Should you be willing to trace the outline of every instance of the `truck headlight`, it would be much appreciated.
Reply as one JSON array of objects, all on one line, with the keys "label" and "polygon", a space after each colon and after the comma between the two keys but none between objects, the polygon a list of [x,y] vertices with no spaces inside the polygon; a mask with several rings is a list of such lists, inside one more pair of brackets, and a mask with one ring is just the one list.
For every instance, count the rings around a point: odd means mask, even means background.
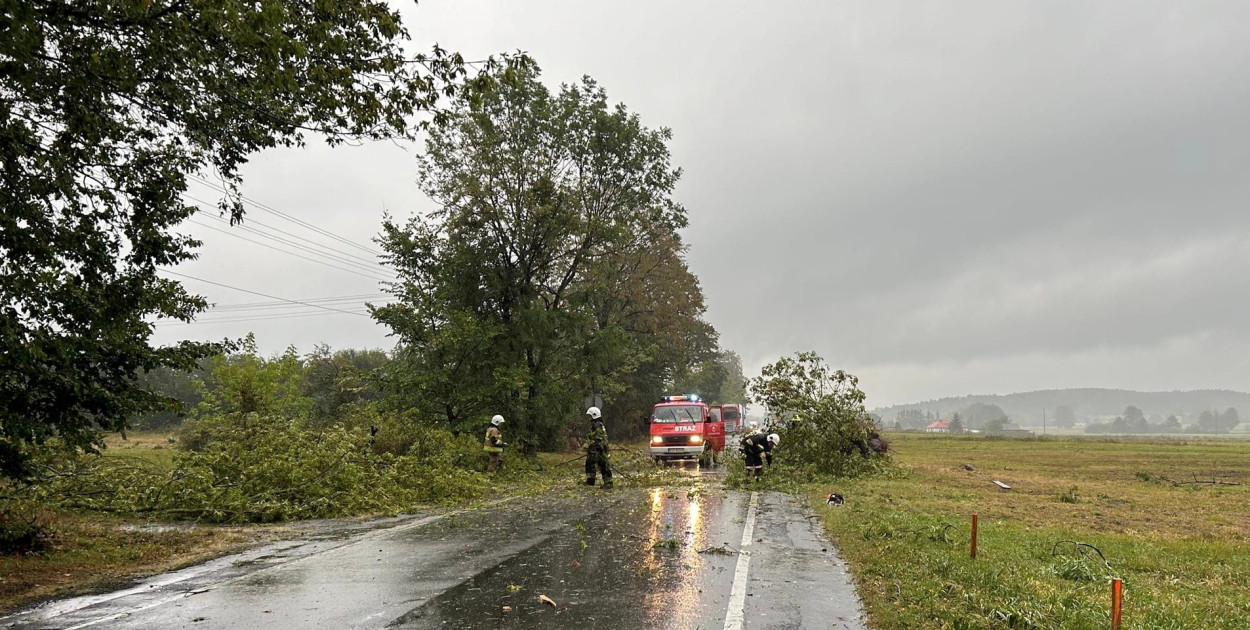
[{"label": "truck headlight", "polygon": [[659,444],[663,443],[663,439],[662,436],[652,436],[651,441],[652,444]]},{"label": "truck headlight", "polygon": [[694,444],[698,444],[702,442],[702,436],[698,435],[690,435],[689,442]]}]

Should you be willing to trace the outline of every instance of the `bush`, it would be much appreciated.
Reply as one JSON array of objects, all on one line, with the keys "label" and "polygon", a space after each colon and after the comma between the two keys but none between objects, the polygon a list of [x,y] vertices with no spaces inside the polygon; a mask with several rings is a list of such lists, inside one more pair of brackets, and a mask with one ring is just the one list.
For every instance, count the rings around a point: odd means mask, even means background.
[{"label": "bush", "polygon": [[71,469],[40,487],[44,496],[64,505],[112,512],[164,514],[216,522],[263,522],[372,513],[395,513],[421,504],[481,497],[487,484],[474,468],[477,462],[464,460],[471,447],[448,432],[425,427],[403,455],[378,450],[368,430],[338,426],[317,430],[287,418],[246,414],[199,419],[187,429],[171,470],[162,471],[145,462],[119,458],[81,458],[67,464]]},{"label": "bush", "polygon": [[49,548],[53,537],[51,529],[44,521],[37,507],[25,501],[8,501],[6,506],[0,512],[0,554],[18,554],[39,553]]}]

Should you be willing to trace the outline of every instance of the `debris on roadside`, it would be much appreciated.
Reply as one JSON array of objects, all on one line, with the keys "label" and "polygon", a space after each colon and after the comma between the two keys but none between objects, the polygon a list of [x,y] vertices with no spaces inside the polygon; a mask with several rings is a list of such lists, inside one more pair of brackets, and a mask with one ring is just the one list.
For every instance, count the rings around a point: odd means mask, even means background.
[{"label": "debris on roadside", "polygon": [[826,504],[830,505],[839,506],[844,505],[845,501],[843,496],[839,493],[828,493],[826,500]]},{"label": "debris on roadside", "polygon": [[994,480],[993,483],[997,486],[1003,490],[1007,490],[1008,491],[1012,489],[1010,485],[998,480]]},{"label": "debris on roadside", "polygon": [[719,546],[711,546],[698,550],[698,553],[703,554],[730,555],[736,555],[737,552],[729,548],[727,542]]},{"label": "debris on roadside", "polygon": [[557,606],[556,602],[547,596],[539,594],[540,601],[549,605],[554,608],[558,607]]}]

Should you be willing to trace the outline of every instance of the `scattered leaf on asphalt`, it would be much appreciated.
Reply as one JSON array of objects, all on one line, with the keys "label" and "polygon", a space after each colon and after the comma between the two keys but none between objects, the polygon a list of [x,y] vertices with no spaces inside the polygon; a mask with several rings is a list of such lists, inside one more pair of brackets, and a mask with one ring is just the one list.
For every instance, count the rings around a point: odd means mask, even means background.
[{"label": "scattered leaf on asphalt", "polygon": [[539,597],[542,602],[548,604],[554,608],[558,606],[552,599],[545,595],[540,595]]}]

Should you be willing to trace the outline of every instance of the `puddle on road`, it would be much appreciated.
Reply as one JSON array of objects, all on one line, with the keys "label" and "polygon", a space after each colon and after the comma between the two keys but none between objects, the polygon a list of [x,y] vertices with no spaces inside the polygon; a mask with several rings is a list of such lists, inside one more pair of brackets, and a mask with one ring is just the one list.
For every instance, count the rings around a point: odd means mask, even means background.
[{"label": "puddle on road", "polygon": [[[735,560],[720,554],[699,554],[707,546],[721,546],[724,541],[709,539],[708,519],[724,509],[725,495],[693,485],[689,488],[656,488],[585,519],[568,524],[544,542],[446,592],[396,621],[391,628],[518,628],[536,625],[561,628],[624,628],[653,627],[690,628],[699,617],[704,576],[711,571],[722,571]],[[554,608],[540,601],[539,595],[546,595],[557,604]]]}]

